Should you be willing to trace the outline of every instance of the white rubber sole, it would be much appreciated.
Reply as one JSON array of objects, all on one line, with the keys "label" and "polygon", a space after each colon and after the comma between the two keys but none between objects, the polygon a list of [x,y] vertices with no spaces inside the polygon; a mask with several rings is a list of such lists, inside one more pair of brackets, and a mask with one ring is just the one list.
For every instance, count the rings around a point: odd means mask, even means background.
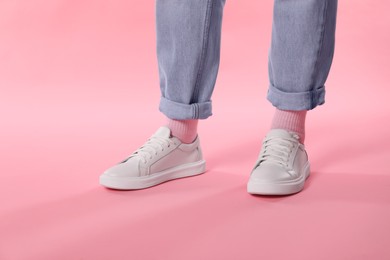
[{"label": "white rubber sole", "polygon": [[206,168],[206,164],[205,159],[197,162],[186,164],[180,165],[148,176],[136,177],[116,177],[105,175],[104,174],[100,176],[100,184],[105,187],[114,189],[123,190],[131,190],[148,188],[170,180],[192,176],[197,175],[204,173]]},{"label": "white rubber sole", "polygon": [[251,194],[258,195],[287,195],[296,193],[301,191],[304,187],[305,180],[309,177],[310,173],[310,165],[308,161],[303,170],[304,172],[299,179],[294,180],[286,182],[276,182],[272,183],[268,182],[263,182],[255,181],[250,179],[247,185],[247,192]]}]

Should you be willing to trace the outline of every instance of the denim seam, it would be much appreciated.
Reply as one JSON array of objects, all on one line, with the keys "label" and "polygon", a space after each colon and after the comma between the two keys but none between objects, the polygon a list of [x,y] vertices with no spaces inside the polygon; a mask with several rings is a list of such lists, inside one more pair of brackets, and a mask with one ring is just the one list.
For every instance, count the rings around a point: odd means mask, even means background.
[{"label": "denim seam", "polygon": [[195,103],[191,104],[191,105],[193,109],[193,119],[195,119],[197,115],[196,103]]},{"label": "denim seam", "polygon": [[[322,50],[324,38],[325,31],[326,19],[328,7],[328,0],[325,0],[324,9],[322,17],[321,33],[319,43],[319,47],[317,52],[316,59],[312,75],[312,82],[314,82],[315,74],[317,70],[319,62],[319,60]],[[314,94],[317,92],[312,92],[314,95],[311,95],[311,100],[312,104],[316,103],[318,98],[318,95]],[[312,90],[314,90],[314,85]]]},{"label": "denim seam", "polygon": [[207,6],[205,18],[205,23],[204,27],[203,38],[201,54],[198,71],[191,103],[197,102],[196,101],[196,100],[198,96],[200,82],[202,77],[204,61],[205,59],[206,50],[208,45],[208,41],[211,19],[212,12],[213,6],[213,0],[208,0],[207,2]]}]

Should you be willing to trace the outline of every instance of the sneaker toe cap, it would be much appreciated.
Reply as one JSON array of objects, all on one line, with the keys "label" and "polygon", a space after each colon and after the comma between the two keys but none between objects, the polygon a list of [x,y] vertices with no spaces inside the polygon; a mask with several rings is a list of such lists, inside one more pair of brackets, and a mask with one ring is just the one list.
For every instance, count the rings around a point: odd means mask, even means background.
[{"label": "sneaker toe cap", "polygon": [[106,170],[103,174],[104,176],[111,177],[139,177],[140,175],[139,164],[139,160],[134,159],[134,160],[131,159],[127,161],[126,162],[117,164]]},{"label": "sneaker toe cap", "polygon": [[269,164],[262,164],[253,171],[250,178],[254,181],[259,182],[267,182],[271,183],[289,181],[295,179],[295,175],[293,173],[289,172],[283,167],[281,165]]}]

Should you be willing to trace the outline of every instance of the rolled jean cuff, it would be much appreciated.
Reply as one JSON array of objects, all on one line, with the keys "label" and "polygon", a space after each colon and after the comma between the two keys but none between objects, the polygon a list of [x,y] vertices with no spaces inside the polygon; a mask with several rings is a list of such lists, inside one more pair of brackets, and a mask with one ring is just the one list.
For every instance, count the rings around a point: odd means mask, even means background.
[{"label": "rolled jean cuff", "polygon": [[278,89],[272,85],[270,85],[268,91],[267,95],[267,99],[272,103],[272,105],[281,110],[294,110],[292,111],[309,110],[314,109],[316,106],[324,104],[325,100],[325,86],[321,86],[320,88],[315,89],[311,91],[294,93],[290,92],[284,92]]},{"label": "rolled jean cuff", "polygon": [[160,101],[159,110],[170,119],[182,120],[193,119],[205,119],[212,115],[212,105],[211,101],[207,102],[187,104],[180,103],[169,100],[163,97],[161,97]]}]

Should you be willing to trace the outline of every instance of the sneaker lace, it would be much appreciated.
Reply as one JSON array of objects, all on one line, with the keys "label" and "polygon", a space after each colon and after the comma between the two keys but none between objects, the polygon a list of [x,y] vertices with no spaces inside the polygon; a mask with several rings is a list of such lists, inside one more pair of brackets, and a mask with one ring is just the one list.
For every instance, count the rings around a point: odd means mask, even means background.
[{"label": "sneaker lace", "polygon": [[[259,164],[266,162],[270,162],[279,164],[287,168],[289,163],[290,157],[294,147],[295,147],[297,140],[293,140],[278,137],[274,137],[264,141],[264,147],[263,151],[260,156],[259,160]],[[300,137],[294,136],[296,139]]]},{"label": "sneaker lace", "polygon": [[167,146],[168,148],[172,145],[176,145],[176,143],[172,140],[171,139],[158,136],[151,136],[146,143],[134,152],[127,158],[121,163],[125,162],[131,158],[137,156],[141,157],[144,163],[148,163],[146,162],[151,159],[161,151],[162,152]]}]

